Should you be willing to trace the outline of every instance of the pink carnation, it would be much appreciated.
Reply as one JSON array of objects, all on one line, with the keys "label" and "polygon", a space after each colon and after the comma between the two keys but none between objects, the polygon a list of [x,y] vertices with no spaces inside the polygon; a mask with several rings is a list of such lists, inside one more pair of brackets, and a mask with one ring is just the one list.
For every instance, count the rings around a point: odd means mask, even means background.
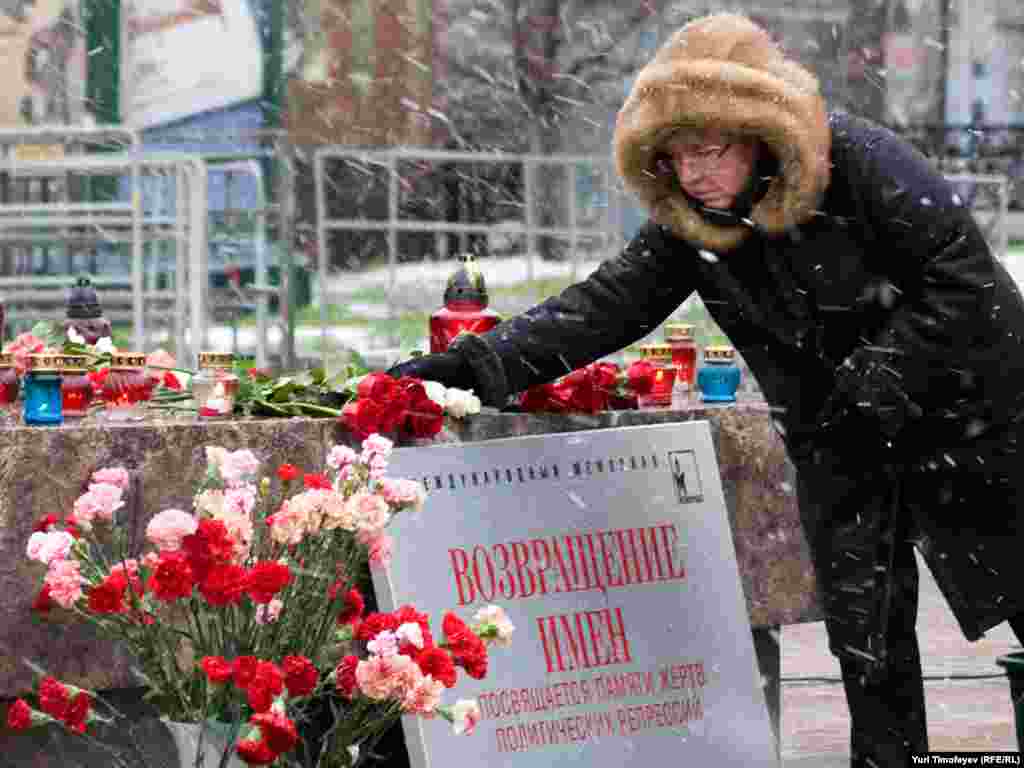
[{"label": "pink carnation", "polygon": [[223,462],[219,468],[221,476],[225,483],[230,486],[236,486],[255,476],[259,467],[259,462],[253,453],[246,449],[230,452],[224,457]]},{"label": "pink carnation", "polygon": [[283,602],[276,597],[266,604],[260,604],[256,606],[255,617],[256,624],[263,625],[276,622],[283,607]]},{"label": "pink carnation", "polygon": [[224,495],[224,506],[226,511],[237,516],[244,516],[248,517],[255,505],[257,496],[256,489],[250,485],[244,485],[237,487],[231,488],[226,491]]},{"label": "pink carnation", "polygon": [[338,471],[354,463],[358,460],[358,454],[351,448],[347,446],[337,445],[332,447],[327,457],[326,464],[331,468]]},{"label": "pink carnation", "polygon": [[381,532],[387,525],[391,516],[390,508],[385,500],[381,495],[359,491],[349,498],[346,503],[347,510],[353,521],[357,531],[372,534]]},{"label": "pink carnation", "polygon": [[419,668],[410,657],[403,655],[396,655],[387,657],[375,656],[359,662],[356,668],[356,680],[361,692],[369,698],[377,700],[386,699],[397,693],[403,694],[409,680],[409,675],[419,672]]},{"label": "pink carnation", "polygon": [[430,676],[421,674],[418,680],[406,693],[402,703],[402,708],[405,713],[418,714],[425,717],[432,717],[440,703],[442,693],[445,687],[440,681],[435,680]]},{"label": "pink carnation", "polygon": [[88,491],[77,499],[74,504],[74,516],[78,524],[91,525],[93,520],[111,522],[116,510],[124,506],[122,499],[122,488],[108,483],[94,483],[89,486]]},{"label": "pink carnation", "polygon": [[122,467],[112,467],[108,468],[102,468],[93,473],[91,480],[92,483],[113,485],[123,489],[127,489],[130,483],[130,477],[128,471]]},{"label": "pink carnation", "polygon": [[67,558],[75,541],[73,536],[65,531],[53,531],[51,532],[39,532],[33,533],[27,545],[26,554],[31,559],[48,565],[57,560],[63,560]]},{"label": "pink carnation", "polygon": [[403,478],[396,479],[390,478],[382,478],[379,483],[379,492],[388,504],[397,508],[411,508],[416,512],[421,511],[426,499],[426,490],[421,482]]},{"label": "pink carnation", "polygon": [[167,509],[155,515],[146,527],[146,538],[161,551],[176,551],[180,549],[182,538],[195,533],[198,527],[198,522],[195,516],[178,509]]},{"label": "pink carnation", "polygon": [[372,568],[383,568],[389,563],[392,551],[393,540],[390,535],[383,533],[370,534],[363,532],[357,534],[358,540],[367,547],[368,551],[369,563]]},{"label": "pink carnation", "polygon": [[55,560],[50,565],[44,583],[49,589],[49,594],[52,599],[64,608],[71,608],[83,596],[82,579],[79,563],[75,560]]},{"label": "pink carnation", "polygon": [[27,369],[28,357],[31,354],[41,353],[45,351],[45,341],[36,337],[30,333],[22,333],[15,338],[8,346],[5,351],[12,353],[14,355],[15,365],[19,375],[24,375]]},{"label": "pink carnation", "polygon": [[366,438],[362,444],[362,453],[360,458],[363,463],[369,464],[374,457],[378,457],[386,461],[391,454],[393,447],[393,442],[377,433],[373,433]]}]

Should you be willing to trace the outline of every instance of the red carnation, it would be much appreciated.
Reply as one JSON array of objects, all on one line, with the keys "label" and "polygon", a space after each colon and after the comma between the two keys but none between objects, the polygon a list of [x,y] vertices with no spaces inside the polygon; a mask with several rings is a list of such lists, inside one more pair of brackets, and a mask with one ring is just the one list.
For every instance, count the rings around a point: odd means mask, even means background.
[{"label": "red carnation", "polygon": [[72,699],[66,713],[65,723],[69,730],[81,734],[85,732],[89,714],[91,709],[91,698],[87,692],[81,691]]},{"label": "red carnation", "polygon": [[259,727],[264,740],[271,750],[279,754],[293,750],[298,740],[298,734],[295,725],[284,713],[276,711],[258,713],[252,716],[250,721]]},{"label": "red carnation", "polygon": [[370,434],[380,431],[380,418],[382,414],[382,407],[371,400],[351,400],[343,406],[340,422],[360,440],[365,440]]},{"label": "red carnation", "polygon": [[279,466],[276,472],[279,479],[283,482],[290,482],[298,477],[300,470],[294,465],[286,463]]},{"label": "red carnation", "polygon": [[70,701],[70,693],[65,685],[51,676],[45,676],[41,682],[39,688],[39,705],[41,710],[52,717],[61,720],[65,718]]},{"label": "red carnation", "polygon": [[487,667],[487,654],[486,647],[483,642],[458,616],[450,612],[444,616],[442,627],[448,643],[448,647],[457,665],[462,666],[470,676],[476,679],[481,679],[486,675]]},{"label": "red carnation", "polygon": [[553,382],[532,386],[520,395],[519,402],[521,410],[529,412],[563,412],[568,410],[568,400],[564,391],[556,389]]},{"label": "red carnation", "polygon": [[357,397],[361,400],[370,400],[380,403],[385,403],[391,400],[399,389],[398,380],[386,373],[380,372],[373,372],[366,375],[361,379],[357,387]]},{"label": "red carnation", "polygon": [[284,674],[286,687],[290,696],[295,697],[307,696],[315,690],[319,678],[319,674],[316,668],[307,657],[296,655],[285,656],[281,663]]},{"label": "red carnation", "polygon": [[156,565],[149,579],[149,586],[157,599],[168,602],[187,597],[191,595],[194,583],[193,578],[193,571],[185,554],[181,552],[162,552]]},{"label": "red carnation", "polygon": [[107,577],[103,582],[92,587],[88,594],[88,609],[96,613],[105,614],[113,614],[125,611],[124,594],[128,582],[122,577],[118,578],[118,573]]},{"label": "red carnation", "polygon": [[487,649],[483,642],[478,640],[477,644],[469,648],[464,649],[457,659],[459,663],[470,677],[479,680],[483,679],[486,675],[488,666],[488,660]]},{"label": "red carnation", "polygon": [[210,518],[204,518],[199,521],[197,531],[182,538],[181,549],[186,555],[196,581],[200,583],[204,582],[209,571],[214,565],[230,563],[234,559],[235,545],[223,521]]},{"label": "red carnation", "polygon": [[456,683],[456,671],[453,659],[445,649],[435,646],[426,648],[416,656],[416,662],[423,674],[428,675],[440,682],[447,688],[452,688]]},{"label": "red carnation", "polygon": [[656,369],[654,365],[648,360],[639,360],[632,363],[627,370],[627,379],[629,388],[637,395],[644,395],[650,393],[653,386]]},{"label": "red carnation", "polygon": [[54,602],[50,595],[50,586],[45,583],[37,595],[32,605],[32,610],[42,613],[47,613],[52,609]]},{"label": "red carnation", "polygon": [[232,669],[235,686],[241,689],[247,688],[252,681],[254,679],[259,661],[255,656],[248,655],[237,657],[232,663]]},{"label": "red carnation", "polygon": [[236,744],[236,752],[244,762],[250,765],[270,765],[276,760],[278,755],[269,746],[264,740],[244,739],[246,740],[239,740]]},{"label": "red carnation", "polygon": [[200,665],[207,677],[210,683],[217,684],[224,684],[231,680],[234,671],[233,665],[220,656],[204,656],[200,661]]},{"label": "red carnation", "polygon": [[361,592],[353,586],[346,594],[344,598],[344,605],[337,617],[337,624],[342,625],[355,624],[360,621],[365,609],[365,602]]},{"label": "red carnation", "polygon": [[442,626],[442,630],[447,640],[449,646],[454,650],[460,647],[466,643],[468,635],[473,635],[471,630],[462,619],[452,612],[448,612],[443,616]]},{"label": "red carnation", "polygon": [[32,711],[30,706],[23,700],[19,698],[8,706],[7,717],[7,727],[12,730],[17,731],[25,730],[31,727],[32,723]]},{"label": "red carnation", "polygon": [[336,686],[341,695],[348,699],[353,699],[357,688],[356,671],[359,660],[355,655],[346,655],[338,665],[335,672],[335,680]]},{"label": "red carnation", "polygon": [[58,521],[57,515],[49,514],[37,520],[33,528],[33,532],[48,532],[50,528],[56,525]]},{"label": "red carnation", "polygon": [[251,709],[255,712],[265,712],[269,710],[273,704],[274,699],[274,695],[266,686],[259,682],[254,681],[247,687],[246,691],[247,701]]},{"label": "red carnation", "polygon": [[245,588],[254,602],[261,604],[269,603],[279,591],[289,584],[292,578],[291,570],[287,565],[273,561],[260,561],[248,573],[245,580]]},{"label": "red carnation", "polygon": [[327,476],[321,473],[308,473],[303,476],[304,486],[308,489],[314,489],[331,490],[332,486],[331,482]]},{"label": "red carnation", "polygon": [[361,641],[367,642],[373,639],[376,635],[385,630],[392,631],[396,630],[400,624],[397,618],[393,614],[379,613],[370,613],[362,622],[356,631],[355,637]]},{"label": "red carnation", "polygon": [[81,538],[81,532],[73,515],[70,515],[65,521],[65,531],[70,534],[73,538],[77,539]]},{"label": "red carnation", "polygon": [[414,438],[426,438],[434,436],[440,432],[444,423],[444,414],[442,406],[428,397],[410,403],[406,420],[406,429]]},{"label": "red carnation", "polygon": [[281,693],[284,688],[284,676],[281,669],[274,663],[270,661],[258,661],[255,670],[253,680],[250,686],[255,683],[266,687],[275,696]]},{"label": "red carnation", "polygon": [[200,592],[210,605],[221,606],[237,603],[244,592],[246,571],[243,567],[236,564],[216,565],[209,570],[206,579],[200,584]]}]

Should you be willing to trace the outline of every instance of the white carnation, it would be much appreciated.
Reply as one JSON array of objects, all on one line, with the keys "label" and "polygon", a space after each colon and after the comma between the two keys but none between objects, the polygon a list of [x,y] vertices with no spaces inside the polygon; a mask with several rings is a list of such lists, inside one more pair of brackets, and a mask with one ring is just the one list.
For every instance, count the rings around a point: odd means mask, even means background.
[{"label": "white carnation", "polygon": [[448,388],[445,395],[444,407],[446,412],[454,418],[460,419],[464,418],[468,415],[478,414],[481,409],[481,402],[479,398],[473,394],[472,390],[462,390],[455,388]]},{"label": "white carnation", "polygon": [[445,408],[446,400],[446,394],[449,390],[442,384],[436,381],[424,380],[422,383],[425,391],[428,397],[439,405]]}]

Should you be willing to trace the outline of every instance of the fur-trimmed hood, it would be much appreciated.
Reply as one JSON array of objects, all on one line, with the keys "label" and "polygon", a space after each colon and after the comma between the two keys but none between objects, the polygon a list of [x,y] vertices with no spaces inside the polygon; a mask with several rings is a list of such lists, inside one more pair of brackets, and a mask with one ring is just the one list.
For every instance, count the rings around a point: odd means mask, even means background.
[{"label": "fur-trimmed hood", "polygon": [[813,216],[829,181],[831,139],[825,104],[816,77],[786,56],[768,33],[745,17],[732,14],[714,14],[689,23],[674,34],[639,73],[629,97],[618,114],[614,138],[615,167],[629,190],[646,206],[655,221],[698,247],[722,253],[738,247],[751,231],[748,226],[714,224],[697,212],[683,193],[674,173],[666,171],[659,163],[667,137],[676,129],[712,126],[728,132],[760,139],[778,159],[779,173],[749,214],[754,225],[769,234],[779,234]]}]

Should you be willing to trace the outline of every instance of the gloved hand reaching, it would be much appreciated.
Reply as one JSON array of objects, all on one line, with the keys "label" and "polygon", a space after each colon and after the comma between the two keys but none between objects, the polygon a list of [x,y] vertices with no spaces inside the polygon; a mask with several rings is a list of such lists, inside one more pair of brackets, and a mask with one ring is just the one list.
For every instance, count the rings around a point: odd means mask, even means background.
[{"label": "gloved hand reaching", "polygon": [[471,367],[463,355],[456,351],[448,351],[439,353],[417,356],[396,365],[386,372],[396,378],[407,376],[441,383],[445,386],[468,390],[476,388],[476,379]]}]

